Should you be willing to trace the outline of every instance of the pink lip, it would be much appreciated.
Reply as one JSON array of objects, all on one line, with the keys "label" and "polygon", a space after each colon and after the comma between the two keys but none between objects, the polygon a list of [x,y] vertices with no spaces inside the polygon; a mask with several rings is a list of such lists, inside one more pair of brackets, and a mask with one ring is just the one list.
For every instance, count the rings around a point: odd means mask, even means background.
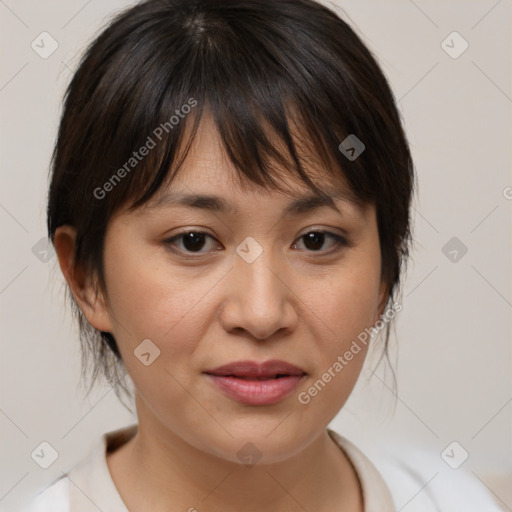
[{"label": "pink lip", "polygon": [[279,402],[292,392],[299,382],[306,374],[302,369],[283,361],[271,360],[263,363],[259,363],[252,361],[240,361],[227,364],[212,370],[205,372],[212,380],[218,388],[231,398],[242,403],[252,405],[267,405]]}]

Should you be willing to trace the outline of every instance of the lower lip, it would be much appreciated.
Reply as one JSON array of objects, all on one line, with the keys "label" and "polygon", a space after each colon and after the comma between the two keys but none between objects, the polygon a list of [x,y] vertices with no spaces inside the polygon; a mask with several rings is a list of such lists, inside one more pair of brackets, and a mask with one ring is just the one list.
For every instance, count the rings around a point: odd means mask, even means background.
[{"label": "lower lip", "polygon": [[304,375],[296,376],[288,376],[265,380],[247,380],[234,377],[220,376],[207,374],[213,381],[218,388],[231,398],[241,403],[252,405],[268,405],[276,403],[282,400],[292,392],[297,386]]}]

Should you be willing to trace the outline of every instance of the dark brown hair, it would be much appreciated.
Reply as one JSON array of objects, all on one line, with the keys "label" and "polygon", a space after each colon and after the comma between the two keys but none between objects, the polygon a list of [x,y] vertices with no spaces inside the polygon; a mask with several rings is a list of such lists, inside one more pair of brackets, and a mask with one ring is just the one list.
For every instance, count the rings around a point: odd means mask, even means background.
[{"label": "dark brown hair", "polygon": [[[204,112],[214,120],[227,154],[242,178],[266,187],[277,188],[277,163],[320,195],[323,188],[308,175],[301,157],[307,145],[322,160],[325,173],[338,180],[343,179],[358,202],[376,206],[382,261],[382,275],[389,287],[388,303],[394,298],[412,241],[410,230],[410,207],[414,184],[414,171],[409,148],[390,87],[375,59],[356,33],[335,12],[311,0],[147,0],[130,8],[114,18],[89,46],[66,91],[63,111],[53,156],[47,222],[49,237],[53,240],[56,228],[68,224],[77,230],[75,263],[97,278],[98,285],[105,291],[102,259],[104,238],[109,219],[122,205],[137,208],[147,203],[162,186],[170,183],[183,162]],[[114,388],[123,387],[120,372],[124,367],[113,335],[98,331],[89,324],[69,292],[80,326],[83,360],[93,355],[92,385],[101,370]],[[363,153],[353,159],[338,147],[352,133],[365,145]],[[298,126],[303,144],[298,144],[291,127]],[[190,135],[185,141],[184,129],[191,126]],[[390,337],[387,323],[384,350]]]}]

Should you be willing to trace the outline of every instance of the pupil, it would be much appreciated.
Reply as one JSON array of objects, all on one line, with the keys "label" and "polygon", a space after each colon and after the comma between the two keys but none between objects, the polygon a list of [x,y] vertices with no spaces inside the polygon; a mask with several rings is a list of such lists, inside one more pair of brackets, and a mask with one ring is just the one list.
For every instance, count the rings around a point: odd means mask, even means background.
[{"label": "pupil", "polygon": [[322,233],[316,232],[311,232],[307,234],[306,233],[305,245],[310,249],[319,249],[322,247],[324,240],[324,236],[326,236]]},{"label": "pupil", "polygon": [[199,250],[203,247],[204,243],[204,236],[201,234],[190,232],[185,235],[183,242],[186,249],[192,251]]}]

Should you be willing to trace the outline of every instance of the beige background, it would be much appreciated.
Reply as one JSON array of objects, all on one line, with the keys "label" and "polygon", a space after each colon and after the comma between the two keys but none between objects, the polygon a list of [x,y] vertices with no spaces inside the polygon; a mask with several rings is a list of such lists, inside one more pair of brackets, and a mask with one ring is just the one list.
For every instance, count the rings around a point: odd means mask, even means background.
[{"label": "beige background", "polygon": [[[345,408],[331,426],[356,443],[409,441],[439,454],[454,439],[471,454],[463,469],[474,472],[493,492],[498,502],[512,510],[512,496],[504,481],[512,479],[511,230],[512,185],[511,166],[511,1],[340,0],[337,4],[347,12],[351,22],[377,56],[395,91],[409,136],[419,179],[419,194],[415,206],[415,247],[403,295],[403,310],[398,319],[395,351],[398,392],[395,409],[389,381],[381,382],[383,367],[370,379],[366,370]],[[101,434],[135,421],[107,387],[99,387],[85,400],[78,392],[80,361],[77,334],[64,303],[62,281],[54,258],[43,264],[31,250],[45,234],[45,206],[48,164],[58,122],[61,96],[85,44],[113,12],[131,3],[123,0],[57,1],[2,0],[0,4],[2,55],[0,98],[2,108],[0,217],[3,241],[0,280],[1,333],[2,342],[0,423],[2,439],[0,497],[1,510],[13,510],[37,489],[51,481],[81,458]],[[29,456],[42,441],[48,441],[60,454],[56,462],[44,471]],[[44,60],[30,46],[42,31],[50,33],[60,46]],[[455,60],[440,45],[455,30],[470,44],[467,50]],[[453,236],[457,237],[469,250],[458,262],[451,262],[441,250]],[[460,48],[460,41],[454,41],[454,51]]]}]

